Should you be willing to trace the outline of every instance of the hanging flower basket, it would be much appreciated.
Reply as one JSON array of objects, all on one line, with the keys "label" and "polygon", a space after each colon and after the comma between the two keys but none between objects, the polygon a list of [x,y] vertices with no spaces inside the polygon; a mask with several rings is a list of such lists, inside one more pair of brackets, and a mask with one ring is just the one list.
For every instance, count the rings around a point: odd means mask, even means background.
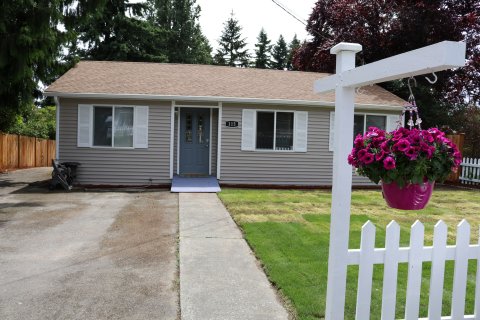
[{"label": "hanging flower basket", "polygon": [[394,181],[390,183],[386,183],[382,182],[382,192],[385,200],[389,207],[404,210],[420,210],[425,208],[431,196],[434,186],[434,182],[425,181],[425,182],[418,184],[414,184],[410,183],[401,188]]},{"label": "hanging flower basket", "polygon": [[432,191],[434,182],[443,182],[451,172],[457,169],[461,162],[461,155],[456,146],[437,128],[432,128],[427,130],[400,128],[391,132],[387,132],[375,127],[370,127],[364,135],[358,135],[354,142],[354,147],[348,157],[348,163],[355,167],[359,175],[368,177],[372,181],[378,184],[381,180],[384,195],[388,205],[394,208],[409,210],[418,210],[424,208],[427,203]]}]

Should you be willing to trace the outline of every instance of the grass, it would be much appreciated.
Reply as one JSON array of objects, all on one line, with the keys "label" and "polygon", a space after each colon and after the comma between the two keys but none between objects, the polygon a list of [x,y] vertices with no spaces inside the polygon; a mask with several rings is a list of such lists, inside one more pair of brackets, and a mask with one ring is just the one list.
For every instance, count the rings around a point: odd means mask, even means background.
[{"label": "grass", "polygon": [[[219,196],[244,232],[246,239],[262,263],[269,278],[288,300],[294,308],[299,319],[322,319],[324,315],[326,289],[331,193],[326,191],[270,190],[224,189]],[[431,245],[432,241],[434,224],[441,219],[445,221],[449,227],[449,244],[455,244],[455,226],[465,217],[472,226],[472,241],[478,238],[477,230],[480,223],[480,192],[436,188],[427,209],[419,211],[403,211],[387,208],[379,190],[354,191],[352,197],[350,248],[359,248],[361,226],[370,219],[377,227],[377,246],[384,246],[385,227],[394,218],[401,226],[401,245],[408,246],[410,226],[418,219],[424,222],[426,245]],[[346,319],[353,319],[355,314],[356,288],[358,267],[351,266],[348,270],[346,306]],[[380,319],[383,270],[381,265],[376,265],[374,271],[374,278],[372,294],[372,319]],[[403,317],[406,291],[407,265],[402,263],[399,267],[397,302],[397,317]],[[467,290],[466,313],[473,314],[473,307],[476,264],[470,260]],[[450,297],[453,278],[453,262],[447,262],[444,296],[443,314],[450,315]],[[424,263],[420,316],[427,317],[430,264]]]}]

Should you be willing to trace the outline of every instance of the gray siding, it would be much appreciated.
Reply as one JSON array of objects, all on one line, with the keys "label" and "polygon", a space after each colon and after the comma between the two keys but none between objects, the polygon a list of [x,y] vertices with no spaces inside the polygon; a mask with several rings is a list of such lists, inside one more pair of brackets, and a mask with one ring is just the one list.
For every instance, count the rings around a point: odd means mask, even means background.
[{"label": "gray siding", "polygon": [[[256,105],[224,104],[222,114],[221,176],[220,182],[227,184],[289,185],[308,186],[330,186],[332,182],[333,152],[329,152],[329,145],[330,109],[323,109],[312,107],[275,107],[263,105]],[[241,151],[241,130],[242,112],[244,108],[255,109],[264,109],[308,111],[308,141],[307,152]],[[353,185],[373,185],[365,178],[354,175],[353,180]],[[240,125],[236,128],[228,128],[224,125],[225,121],[238,121]]]},{"label": "gray siding", "polygon": [[[81,163],[78,172],[77,183],[82,184],[107,185],[136,185],[165,184],[170,183],[169,174],[170,150],[170,122],[171,102],[146,101],[82,99],[60,99],[60,134],[59,149],[60,161],[76,161]],[[101,148],[77,148],[77,114],[78,104],[137,105],[149,106],[149,136],[148,149],[123,149]]]}]

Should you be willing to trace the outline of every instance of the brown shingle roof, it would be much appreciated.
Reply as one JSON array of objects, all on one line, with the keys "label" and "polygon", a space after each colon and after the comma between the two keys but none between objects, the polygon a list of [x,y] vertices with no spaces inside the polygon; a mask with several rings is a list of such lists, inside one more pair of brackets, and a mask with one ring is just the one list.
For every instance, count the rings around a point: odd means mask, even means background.
[{"label": "brown shingle roof", "polygon": [[[319,73],[227,67],[220,66],[130,62],[89,61],[81,61],[46,89],[47,95],[79,93],[98,94],[119,94],[198,97],[224,97],[246,99],[277,99],[334,102],[334,92],[315,94],[313,90],[314,81],[329,75],[325,73]],[[367,105],[401,106],[405,101],[378,86],[369,86],[360,89],[356,97],[356,104]]]}]

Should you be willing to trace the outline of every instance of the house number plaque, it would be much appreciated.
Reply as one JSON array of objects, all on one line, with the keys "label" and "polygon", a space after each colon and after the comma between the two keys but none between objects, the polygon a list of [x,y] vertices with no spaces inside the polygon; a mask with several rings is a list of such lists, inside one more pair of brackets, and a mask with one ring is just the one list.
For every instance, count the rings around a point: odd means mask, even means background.
[{"label": "house number plaque", "polygon": [[239,125],[238,121],[226,121],[226,127],[238,127],[238,123]]}]

